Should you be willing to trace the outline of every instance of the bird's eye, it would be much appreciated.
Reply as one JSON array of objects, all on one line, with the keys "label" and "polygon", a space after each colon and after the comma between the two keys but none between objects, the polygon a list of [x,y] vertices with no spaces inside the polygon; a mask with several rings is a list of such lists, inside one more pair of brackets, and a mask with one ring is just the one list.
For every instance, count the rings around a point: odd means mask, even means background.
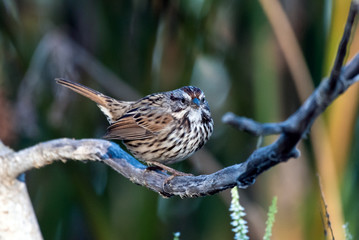
[{"label": "bird's eye", "polygon": [[183,98],[181,98],[181,103],[184,104],[185,103],[185,99]]}]

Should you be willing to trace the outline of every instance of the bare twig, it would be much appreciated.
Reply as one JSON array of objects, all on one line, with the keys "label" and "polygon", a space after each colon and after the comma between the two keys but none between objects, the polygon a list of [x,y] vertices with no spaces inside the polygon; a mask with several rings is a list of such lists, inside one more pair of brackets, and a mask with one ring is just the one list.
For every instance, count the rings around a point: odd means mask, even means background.
[{"label": "bare twig", "polygon": [[358,12],[358,1],[352,1],[349,12],[347,20],[342,38],[340,43],[338,49],[335,61],[329,79],[329,90],[333,90],[340,75],[341,69],[343,65],[344,59],[346,55],[347,51],[348,43],[350,39],[351,34],[354,21],[355,18]]},{"label": "bare twig", "polygon": [[260,123],[248,118],[244,117],[237,116],[230,112],[228,113],[227,113],[222,117],[222,121],[242,131],[248,132],[256,136],[262,136],[278,134],[282,133],[284,130],[285,125],[284,122],[274,123]]}]

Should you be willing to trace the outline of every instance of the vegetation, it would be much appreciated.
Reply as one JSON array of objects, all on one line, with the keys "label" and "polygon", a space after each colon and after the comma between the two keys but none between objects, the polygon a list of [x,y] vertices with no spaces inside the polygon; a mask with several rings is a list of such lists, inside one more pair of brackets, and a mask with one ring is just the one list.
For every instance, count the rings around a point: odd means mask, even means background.
[{"label": "vegetation", "polygon": [[[214,134],[203,150],[187,161],[174,165],[175,169],[196,174],[211,172],[245,158],[256,148],[257,138],[234,130],[220,122],[222,115],[228,111],[263,122],[281,121],[294,111],[328,73],[332,65],[350,5],[349,0],[289,1],[250,1],[227,0],[221,1],[133,1],[127,0],[59,1],[17,1],[5,0],[0,2],[0,139],[14,149],[21,149],[39,142],[63,137],[76,138],[99,138],[105,133],[107,121],[94,104],[83,98],[60,88],[54,81],[54,77],[67,77],[74,81],[79,81],[108,95],[126,100],[132,100],[153,92],[171,90],[184,85],[196,85],[206,93],[215,122]],[[230,204],[230,191],[208,197],[195,199],[163,198],[143,187],[138,187],[101,163],[82,164],[70,162],[53,164],[45,168],[26,173],[26,181],[44,239],[171,239],[178,230],[182,239],[233,239],[231,227],[228,223],[228,208]],[[250,239],[261,239],[265,228],[266,210],[273,196],[278,196],[275,226],[272,230],[273,239],[323,239],[324,227],[321,218],[321,195],[315,174],[320,174],[333,232],[336,238],[359,239],[359,229],[354,227],[359,220],[359,193],[357,189],[359,164],[358,83],[331,106],[321,120],[316,121],[308,138],[300,147],[301,157],[279,165],[259,177],[254,185],[240,192],[241,202],[246,210]],[[357,30],[352,38],[347,60],[359,51]],[[273,137],[265,137],[262,144],[272,143]],[[288,26],[295,38],[290,38],[291,34],[282,26]]]}]

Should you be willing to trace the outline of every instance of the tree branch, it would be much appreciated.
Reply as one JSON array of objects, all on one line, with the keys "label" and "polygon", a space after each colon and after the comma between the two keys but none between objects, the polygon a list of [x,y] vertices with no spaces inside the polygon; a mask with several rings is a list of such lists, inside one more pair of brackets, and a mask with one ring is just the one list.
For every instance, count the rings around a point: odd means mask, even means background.
[{"label": "tree branch", "polygon": [[[290,158],[299,156],[296,146],[309,130],[317,116],[323,112],[327,107],[331,103],[350,86],[359,80],[359,56],[357,55],[346,67],[342,67],[342,57],[338,57],[328,80],[323,81],[320,85],[298,110],[286,120],[280,123],[260,124],[250,119],[236,117],[232,114],[227,114],[223,117],[223,121],[239,128],[257,135],[281,134],[273,144],[255,150],[245,162],[228,167],[209,175],[191,176],[178,176],[168,180],[169,175],[163,172],[151,170],[124,151],[117,144],[103,140],[90,139],[80,140],[60,139],[42,143],[16,153],[10,153],[0,156],[0,164],[5,167],[1,173],[13,178],[27,170],[44,166],[58,160],[64,161],[68,159],[84,161],[86,160],[101,161],[108,165],[136,184],[142,185],[167,197],[175,195],[182,197],[195,197],[213,194],[234,186],[245,187],[253,183],[256,177],[264,171]],[[353,20],[358,10],[358,3],[353,3],[349,15],[346,29],[337,56],[344,56],[349,37],[348,30],[352,28]]]}]

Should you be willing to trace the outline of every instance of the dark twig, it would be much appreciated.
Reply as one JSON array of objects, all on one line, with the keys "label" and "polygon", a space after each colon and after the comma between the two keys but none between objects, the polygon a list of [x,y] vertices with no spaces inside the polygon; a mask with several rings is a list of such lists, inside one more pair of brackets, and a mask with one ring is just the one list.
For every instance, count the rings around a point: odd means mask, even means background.
[{"label": "dark twig", "polygon": [[343,78],[346,79],[354,79],[355,77],[359,77],[357,74],[359,71],[359,55],[356,55],[351,61],[351,62],[347,64],[344,68],[343,73]]},{"label": "dark twig", "polygon": [[260,123],[248,118],[244,117],[237,116],[234,114],[230,112],[228,112],[222,117],[222,121],[242,131],[248,132],[256,136],[262,136],[278,134],[282,133],[284,130],[285,124],[282,123],[284,122],[274,123]]},{"label": "dark twig", "polygon": [[329,88],[331,91],[335,87],[337,80],[339,77],[341,69],[343,65],[344,59],[346,55],[347,51],[348,43],[350,39],[352,29],[354,21],[355,18],[358,12],[358,2],[354,0],[351,4],[350,9],[347,20],[342,38],[340,43],[338,49],[335,61],[331,73],[329,80]]}]

